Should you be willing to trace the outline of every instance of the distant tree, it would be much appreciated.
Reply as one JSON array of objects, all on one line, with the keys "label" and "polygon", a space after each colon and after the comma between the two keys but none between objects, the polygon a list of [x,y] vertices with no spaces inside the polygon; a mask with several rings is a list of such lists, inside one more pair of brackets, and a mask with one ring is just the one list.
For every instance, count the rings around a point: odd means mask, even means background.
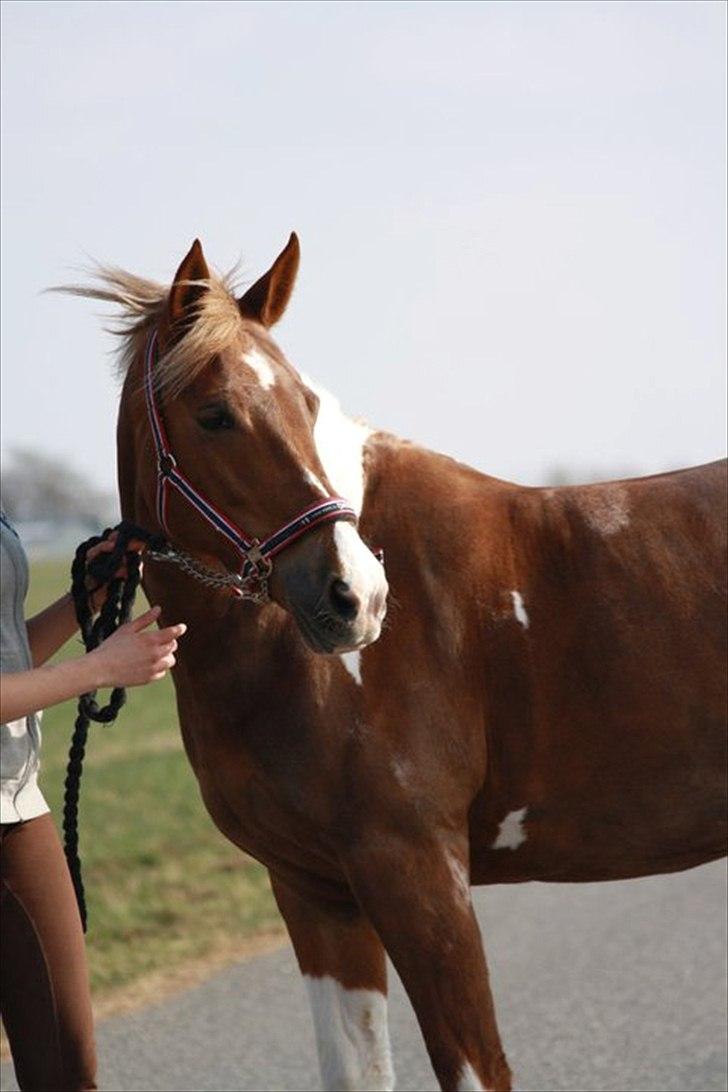
[{"label": "distant tree", "polygon": [[11,519],[18,522],[47,521],[54,523],[80,522],[94,528],[110,521],[114,522],[115,502],[113,495],[99,490],[81,473],[59,459],[29,448],[16,448],[11,453],[9,462],[0,473],[0,493],[3,507]]}]

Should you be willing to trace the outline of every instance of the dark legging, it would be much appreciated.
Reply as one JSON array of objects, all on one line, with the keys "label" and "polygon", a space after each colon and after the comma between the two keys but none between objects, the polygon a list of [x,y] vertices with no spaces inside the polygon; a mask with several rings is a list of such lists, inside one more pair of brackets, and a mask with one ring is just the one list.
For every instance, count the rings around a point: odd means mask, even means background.
[{"label": "dark legging", "polygon": [[73,1092],[96,1089],[96,1063],[92,1017],[84,939],[73,888],[58,835],[49,813],[30,820],[0,826],[0,1009],[12,1052],[18,1083],[23,1092]]}]

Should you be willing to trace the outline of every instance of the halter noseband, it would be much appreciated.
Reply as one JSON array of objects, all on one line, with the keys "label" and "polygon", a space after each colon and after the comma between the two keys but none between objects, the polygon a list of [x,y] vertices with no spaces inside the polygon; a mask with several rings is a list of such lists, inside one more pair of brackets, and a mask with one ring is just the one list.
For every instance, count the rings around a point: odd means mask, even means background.
[{"label": "halter noseband", "polygon": [[[233,545],[241,556],[241,568],[231,585],[238,596],[263,602],[268,599],[267,583],[272,569],[272,559],[304,534],[324,523],[342,520],[357,522],[357,514],[348,501],[339,497],[330,497],[309,506],[263,541],[248,535],[196,489],[179,468],[171,451],[164,424],[155,396],[153,369],[157,336],[156,330],[149,339],[145,355],[144,382],[146,405],[155,447],[158,470],[156,504],[158,520],[167,535],[168,488],[174,488],[198,513]],[[152,554],[161,560],[164,555]]]}]

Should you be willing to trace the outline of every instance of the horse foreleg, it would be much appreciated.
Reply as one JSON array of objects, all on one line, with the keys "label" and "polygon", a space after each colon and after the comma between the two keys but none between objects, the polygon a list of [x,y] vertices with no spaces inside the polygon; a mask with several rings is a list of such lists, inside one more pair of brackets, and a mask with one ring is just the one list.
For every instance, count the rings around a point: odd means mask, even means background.
[{"label": "horse foreleg", "polygon": [[365,1090],[387,1092],[395,1087],[387,1024],[387,986],[384,948],[370,925],[353,903],[334,907],[300,895],[289,886],[271,876],[273,891],[289,931],[310,999],[323,1086],[327,1090]]},{"label": "horse foreleg", "polygon": [[509,1092],[511,1077],[499,1036],[480,931],[471,905],[466,847],[433,837],[413,841],[386,831],[369,831],[347,855],[346,868],[356,897],[381,938],[403,982],[416,1013],[438,1081],[445,1092],[463,1092],[482,1089]]}]

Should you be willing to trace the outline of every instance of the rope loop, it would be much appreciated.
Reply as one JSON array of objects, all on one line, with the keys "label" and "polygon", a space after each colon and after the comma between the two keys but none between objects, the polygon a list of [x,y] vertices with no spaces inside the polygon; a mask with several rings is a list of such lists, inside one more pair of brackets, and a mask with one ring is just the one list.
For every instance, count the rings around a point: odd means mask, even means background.
[{"label": "rope loop", "polygon": [[[140,555],[128,547],[132,539],[143,541],[156,550],[164,547],[164,539],[124,520],[114,529],[106,529],[101,536],[94,536],[78,546],[71,568],[71,591],[77,620],[86,652],[91,652],[129,620],[140,579]],[[63,815],[64,849],[76,896],[84,933],[87,929],[87,911],[79,851],[78,812],[82,771],[90,722],[108,724],[115,721],[126,700],[125,688],[114,687],[105,707],[96,702],[96,691],[80,695],[66,772]],[[87,556],[90,549],[109,538],[115,529],[118,534],[113,550],[99,555],[87,564]],[[107,595],[98,617],[94,620],[92,608],[92,594],[106,583]],[[121,577],[115,575],[124,562],[127,574]],[[87,576],[95,582],[94,589],[87,588]]]}]

